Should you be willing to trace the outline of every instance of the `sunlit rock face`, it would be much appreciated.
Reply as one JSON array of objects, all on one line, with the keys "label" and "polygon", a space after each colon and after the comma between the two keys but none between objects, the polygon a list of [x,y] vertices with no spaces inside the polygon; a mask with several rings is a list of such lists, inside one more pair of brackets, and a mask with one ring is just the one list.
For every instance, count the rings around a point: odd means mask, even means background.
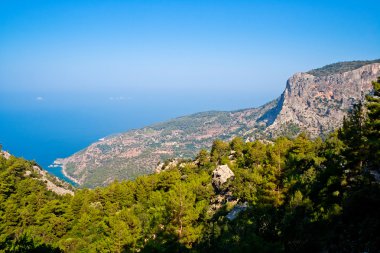
[{"label": "sunlit rock face", "polygon": [[228,165],[220,165],[213,171],[212,178],[212,184],[218,189],[220,189],[222,185],[226,183],[229,179],[233,179],[234,178],[234,174],[230,168],[229,169]]},{"label": "sunlit rock face", "polygon": [[274,136],[278,136],[286,132],[306,131],[313,137],[319,136],[330,132],[339,127],[343,120],[344,115],[352,108],[353,104],[365,100],[365,95],[371,92],[372,88],[371,82],[375,80],[380,74],[380,63],[373,63],[375,64],[366,65],[351,71],[323,76],[316,76],[306,73],[297,73],[290,78],[287,82],[286,89],[282,95],[279,112],[273,123],[268,127],[266,131]]}]

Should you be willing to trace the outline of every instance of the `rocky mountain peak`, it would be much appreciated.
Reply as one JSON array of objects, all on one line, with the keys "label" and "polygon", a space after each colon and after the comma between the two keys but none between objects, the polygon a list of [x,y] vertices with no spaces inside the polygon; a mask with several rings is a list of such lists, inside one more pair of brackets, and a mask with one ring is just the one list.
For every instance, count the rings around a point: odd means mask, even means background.
[{"label": "rocky mountain peak", "polygon": [[372,89],[371,81],[375,80],[380,74],[380,63],[373,63],[351,71],[323,76],[319,75],[317,76],[307,73],[297,73],[288,79],[284,93],[282,95],[281,104],[277,105],[281,108],[276,118],[266,131],[273,136],[277,136],[283,134],[296,133],[302,131],[307,131],[313,137],[325,134],[338,127],[342,121],[345,114],[352,106],[353,104],[364,100],[365,95],[369,93]]}]

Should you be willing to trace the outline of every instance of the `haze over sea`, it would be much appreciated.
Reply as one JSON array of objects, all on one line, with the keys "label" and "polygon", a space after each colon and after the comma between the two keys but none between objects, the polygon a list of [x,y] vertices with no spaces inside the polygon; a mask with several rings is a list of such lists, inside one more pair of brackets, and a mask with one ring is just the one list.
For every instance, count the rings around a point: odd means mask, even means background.
[{"label": "haze over sea", "polygon": [[[340,61],[377,59],[380,55],[380,24],[378,16],[380,5],[377,1],[159,1],[11,1],[0,1],[0,143],[14,155],[36,160],[45,169],[57,158],[69,156],[102,137],[115,133],[122,132],[179,116],[207,110],[233,110],[258,106],[279,96],[285,87],[286,79],[295,72],[303,71]],[[59,169],[50,169],[55,174],[61,176]]]}]

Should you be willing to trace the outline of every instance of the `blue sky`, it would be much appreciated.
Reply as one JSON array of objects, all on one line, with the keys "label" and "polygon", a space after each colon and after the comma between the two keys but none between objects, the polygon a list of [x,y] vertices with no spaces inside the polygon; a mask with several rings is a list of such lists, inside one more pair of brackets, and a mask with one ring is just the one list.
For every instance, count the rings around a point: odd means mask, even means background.
[{"label": "blue sky", "polygon": [[[289,76],[295,72],[304,71],[338,61],[380,58],[380,1],[374,1],[76,1],[10,1],[2,0],[0,4],[0,85],[3,101],[11,99],[21,106],[32,96],[36,103],[50,97],[60,101],[62,106],[76,106],[118,97],[125,100],[141,97],[145,94],[152,97],[159,96],[167,99],[177,95],[192,98],[203,106],[194,106],[194,112],[201,109],[238,109],[244,107],[257,106],[280,95]],[[209,103],[201,102],[209,97]],[[227,102],[218,102],[218,98]]]},{"label": "blue sky", "polygon": [[13,154],[37,161],[46,168],[55,158],[69,156],[101,137],[191,113],[210,110],[232,110],[258,106],[278,97],[285,88],[286,80],[295,72],[305,71],[338,61],[374,59],[380,57],[380,1],[374,1],[209,1],[205,0],[179,1],[108,1],[53,0],[49,1],[29,0],[0,0],[0,143]]}]

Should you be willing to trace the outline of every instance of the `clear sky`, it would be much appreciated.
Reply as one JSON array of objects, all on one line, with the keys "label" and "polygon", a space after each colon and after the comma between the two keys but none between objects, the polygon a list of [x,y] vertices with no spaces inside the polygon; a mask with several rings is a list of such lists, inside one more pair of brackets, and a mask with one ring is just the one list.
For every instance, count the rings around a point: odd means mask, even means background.
[{"label": "clear sky", "polygon": [[[279,95],[284,88],[286,79],[295,72],[304,71],[338,61],[380,58],[380,1],[194,1],[95,1],[66,0],[30,1],[1,0],[0,6],[0,91],[22,98],[32,96],[38,102],[57,94],[78,102],[86,98],[110,98],[132,99],[146,92],[151,96],[155,95],[165,98],[186,93],[189,99],[199,93],[203,93],[200,98],[218,97],[226,101],[231,95],[230,102],[222,103],[212,98],[209,104],[202,102],[204,109],[230,109],[257,106]],[[194,105],[194,111],[201,109]]]},{"label": "clear sky", "polygon": [[293,73],[308,70],[339,61],[374,59],[380,58],[380,1],[319,0],[307,1],[254,1],[224,0],[132,1],[30,0],[0,0],[0,143],[18,155],[24,155],[28,158],[49,159],[68,155],[84,147],[97,138],[186,114],[209,110],[231,110],[258,106],[279,96],[285,87],[286,81]]}]

